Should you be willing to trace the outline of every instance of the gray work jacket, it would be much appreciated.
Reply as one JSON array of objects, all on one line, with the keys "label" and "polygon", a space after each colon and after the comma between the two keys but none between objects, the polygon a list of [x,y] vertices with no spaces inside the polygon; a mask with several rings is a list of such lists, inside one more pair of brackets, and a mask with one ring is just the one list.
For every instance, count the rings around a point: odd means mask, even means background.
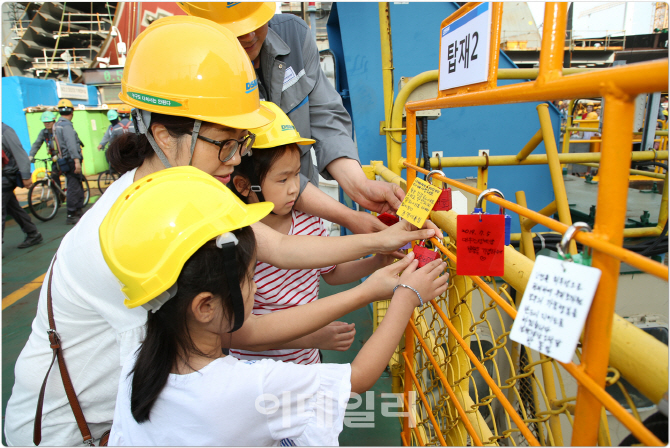
[{"label": "gray work jacket", "polygon": [[335,159],[343,157],[354,159],[360,163],[358,152],[352,139],[352,127],[351,118],[344,107],[340,96],[327,79],[320,66],[319,52],[310,30],[304,21],[291,14],[274,15],[269,22],[268,33],[260,53],[260,68],[263,77],[260,81],[267,95],[265,99],[278,105],[289,117],[302,137],[316,140],[314,147],[318,167],[313,166],[309,145],[301,145],[301,193],[309,180],[318,187],[318,174],[329,180],[333,179],[326,169],[327,165]]},{"label": "gray work jacket", "polygon": [[70,120],[65,118],[61,118],[54,126],[54,133],[61,151],[63,158],[77,159],[81,160],[82,158],[80,146],[81,142]]},{"label": "gray work jacket", "polygon": [[107,144],[111,141],[112,135],[112,131],[113,125],[110,124],[103,136],[103,138],[99,145],[100,146],[104,149]]},{"label": "gray work jacket", "polygon": [[53,155],[57,152],[54,141],[52,131],[44,128],[39,132],[37,139],[33,144],[30,151],[29,156],[34,157],[41,147],[44,142],[46,144],[49,155]]},{"label": "gray work jacket", "polygon": [[20,171],[22,179],[30,179],[31,175],[30,168],[30,163],[27,154],[23,148],[17,135],[13,129],[4,123],[2,123],[2,149],[7,155],[13,163],[3,167],[2,171],[4,176],[11,176],[15,174],[17,169]]}]

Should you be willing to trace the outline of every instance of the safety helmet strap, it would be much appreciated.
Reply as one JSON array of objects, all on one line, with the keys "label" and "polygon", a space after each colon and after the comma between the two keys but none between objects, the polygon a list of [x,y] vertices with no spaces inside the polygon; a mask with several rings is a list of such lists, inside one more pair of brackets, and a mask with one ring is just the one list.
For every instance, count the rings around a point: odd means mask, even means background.
[{"label": "safety helmet strap", "polygon": [[136,108],[132,110],[133,119],[136,123],[135,129],[138,134],[145,135],[154,151],[165,167],[168,168],[172,167],[165,154],[159,146],[158,146],[149,130],[151,119],[151,112],[142,110]]},{"label": "safety helmet strap", "polygon": [[188,165],[191,166],[192,164],[192,160],[196,143],[200,128],[201,128],[202,122],[201,120],[195,120],[193,129],[192,134],[192,139],[190,149],[190,156]]}]

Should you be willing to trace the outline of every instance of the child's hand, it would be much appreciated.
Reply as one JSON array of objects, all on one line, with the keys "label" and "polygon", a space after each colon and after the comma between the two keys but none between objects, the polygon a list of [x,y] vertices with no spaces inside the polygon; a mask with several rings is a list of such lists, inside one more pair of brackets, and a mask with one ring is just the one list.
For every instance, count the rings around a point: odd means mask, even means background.
[{"label": "child's hand", "polygon": [[[418,269],[418,260],[413,260],[401,275],[398,283],[410,286],[418,291],[422,299],[424,304],[433,299],[441,295],[446,291],[449,274],[441,275],[444,271],[446,267],[446,263],[439,259],[437,259]],[[399,292],[401,288],[410,291],[413,302],[417,306],[421,305],[416,293],[406,288],[401,287],[395,292]]]},{"label": "child's hand", "polygon": [[[368,294],[371,301],[390,299],[393,294],[392,289],[398,284],[399,280],[398,275],[414,261],[414,254],[413,252],[397,262],[376,271],[368,277],[368,278],[361,286],[367,289],[366,294]],[[415,265],[418,265],[418,261],[416,261]]]},{"label": "child's hand", "polygon": [[390,252],[395,251],[409,242],[417,240],[424,240],[434,236],[441,240],[442,234],[438,227],[428,219],[424,225],[424,229],[416,231],[416,227],[405,220],[401,220],[399,223],[395,224],[387,229],[372,235],[380,237],[378,251],[381,252]]},{"label": "child's hand", "polygon": [[311,334],[314,339],[314,348],[325,350],[345,351],[349,349],[354,340],[355,334],[356,332],[354,323],[348,324],[344,322],[335,321]]}]

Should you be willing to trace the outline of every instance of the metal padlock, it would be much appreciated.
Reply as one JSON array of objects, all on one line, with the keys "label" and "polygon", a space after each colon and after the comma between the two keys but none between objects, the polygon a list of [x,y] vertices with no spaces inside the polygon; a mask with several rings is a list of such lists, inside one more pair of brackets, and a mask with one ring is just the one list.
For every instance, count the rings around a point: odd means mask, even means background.
[{"label": "metal padlock", "polygon": [[415,255],[415,258],[419,261],[418,268],[420,268],[433,261],[437,259],[439,255],[437,247],[433,250],[428,249],[424,246],[425,242],[423,241],[419,244],[415,245],[413,251]]},{"label": "metal padlock", "polygon": [[567,229],[561,240],[557,245],[558,256],[560,260],[571,262],[587,266],[591,266],[592,256],[592,249],[582,250],[582,252],[574,255],[569,254],[569,244],[575,233],[581,231],[586,231],[591,232],[592,230],[588,224],[583,222],[575,223]]},{"label": "metal padlock", "polygon": [[[483,213],[482,208],[482,203],[486,196],[490,194],[495,194],[499,196],[504,200],[504,195],[499,190],[495,189],[489,189],[482,191],[478,197],[476,206],[472,214],[489,214],[487,213]],[[511,241],[511,223],[512,219],[510,215],[505,214],[505,210],[503,206],[500,206],[500,214],[504,215],[505,229],[505,246],[509,245]]]},{"label": "metal padlock", "polygon": [[[435,211],[448,211],[452,209],[452,192],[450,187],[443,188],[442,191],[432,210]],[[426,177],[426,182],[431,183],[431,177],[435,174],[445,175],[442,171],[438,170],[432,170]]]}]

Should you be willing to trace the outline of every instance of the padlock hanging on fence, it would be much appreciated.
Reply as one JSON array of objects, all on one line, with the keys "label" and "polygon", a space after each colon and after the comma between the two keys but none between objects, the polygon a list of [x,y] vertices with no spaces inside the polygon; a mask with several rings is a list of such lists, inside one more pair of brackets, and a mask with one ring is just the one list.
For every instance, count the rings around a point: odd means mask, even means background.
[{"label": "padlock hanging on fence", "polygon": [[377,216],[378,219],[384,224],[388,226],[391,226],[399,222],[399,218],[397,215],[386,212]]},{"label": "padlock hanging on fence", "polygon": [[418,268],[420,268],[431,262],[435,260],[440,256],[437,247],[433,250],[431,250],[425,247],[425,241],[421,241],[419,244],[415,245],[413,251],[415,255],[415,258],[419,261]]},{"label": "padlock hanging on fence", "polygon": [[[435,211],[448,211],[452,209],[452,192],[451,188],[443,186],[442,192],[439,197],[432,210]],[[433,175],[438,174],[444,176],[443,172],[439,170],[431,170],[426,177],[426,182],[431,183],[431,179]]]},{"label": "padlock hanging on fence", "polygon": [[588,224],[583,222],[577,222],[570,226],[566,231],[561,240],[557,245],[558,256],[560,260],[571,262],[587,266],[591,266],[592,256],[592,249],[585,246],[581,253],[573,255],[569,254],[569,243],[573,238],[575,233],[582,231],[586,231],[591,232],[592,230]]},{"label": "padlock hanging on fence", "polygon": [[[495,194],[504,199],[504,195],[497,189],[492,188],[482,191],[478,197],[475,209],[474,208],[473,214],[488,215],[488,213],[484,213],[482,209],[482,205],[483,201],[487,195],[491,194]],[[505,209],[501,204],[499,214],[504,215],[505,233],[505,246],[509,245],[511,241],[511,216],[505,214]]]}]

